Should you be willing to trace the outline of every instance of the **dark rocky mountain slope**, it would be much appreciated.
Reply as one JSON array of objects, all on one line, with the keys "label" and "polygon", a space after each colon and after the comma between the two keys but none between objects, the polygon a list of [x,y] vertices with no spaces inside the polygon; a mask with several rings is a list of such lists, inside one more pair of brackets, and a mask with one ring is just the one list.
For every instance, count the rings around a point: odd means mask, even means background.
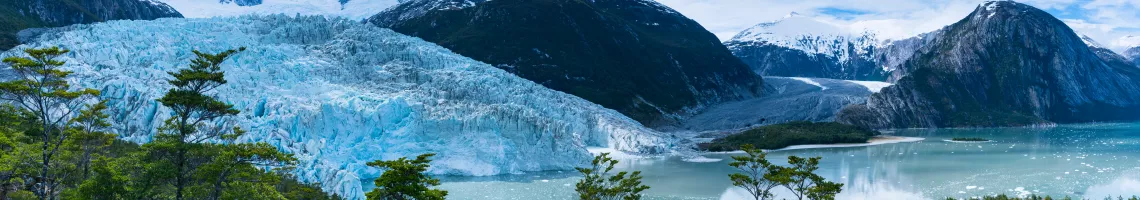
[{"label": "dark rocky mountain slope", "polygon": [[370,23],[439,44],[460,54],[495,66],[553,89],[572,94],[620,112],[649,126],[676,124],[676,120],[712,104],[724,101],[756,96],[762,86],[762,79],[753,73],[707,30],[694,21],[659,3],[649,0],[419,0],[405,2],[367,19]]},{"label": "dark rocky mountain slope", "polygon": [[127,19],[146,20],[168,17],[183,17],[180,13],[164,3],[153,0],[7,0],[0,4],[0,49],[9,49],[19,43],[18,31],[30,28],[57,27],[78,24]]},{"label": "dark rocky mountain slope", "polygon": [[993,1],[985,3],[964,19],[941,30],[940,36],[917,52],[901,67],[910,71],[893,85],[871,96],[866,104],[849,106],[839,113],[838,121],[876,128],[1017,126],[1056,122],[1061,123],[1140,119],[1140,70],[1134,66],[1103,59],[1063,22],[1043,11],[1024,4],[1008,1]]}]

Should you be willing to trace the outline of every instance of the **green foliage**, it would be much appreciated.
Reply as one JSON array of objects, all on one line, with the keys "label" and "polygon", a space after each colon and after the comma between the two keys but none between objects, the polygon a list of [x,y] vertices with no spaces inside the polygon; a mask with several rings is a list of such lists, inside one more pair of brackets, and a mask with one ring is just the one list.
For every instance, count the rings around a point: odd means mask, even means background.
[{"label": "green foliage", "polygon": [[423,173],[430,167],[430,157],[436,155],[431,153],[418,155],[414,160],[409,160],[405,158],[389,161],[375,161],[367,163],[368,166],[380,168],[386,170],[379,178],[374,181],[376,188],[366,194],[368,200],[405,200],[409,199],[422,200],[442,200],[447,195],[447,191],[429,188],[440,185],[440,180],[432,178]]},{"label": "green foliage", "polygon": [[635,171],[631,173],[625,172],[619,172],[612,176],[608,176],[618,161],[608,157],[609,153],[603,153],[592,160],[590,168],[577,168],[577,170],[585,176],[576,185],[575,190],[579,195],[580,199],[585,200],[632,200],[641,199],[641,192],[650,188],[642,184],[641,180],[640,171]]},{"label": "green foliage", "polygon": [[28,48],[24,50],[27,57],[16,56],[4,58],[3,63],[9,65],[16,74],[15,79],[7,82],[0,82],[0,100],[5,100],[31,112],[32,115],[37,117],[40,124],[39,140],[40,146],[40,174],[34,178],[37,183],[32,191],[41,199],[53,199],[58,197],[59,192],[58,187],[69,176],[62,173],[62,169],[71,167],[72,163],[60,160],[72,156],[67,154],[58,154],[60,148],[73,132],[68,131],[70,124],[64,124],[75,111],[81,109],[87,101],[99,95],[99,91],[92,89],[80,89],[74,90],[66,80],[71,73],[60,69],[65,63],[55,58],[69,52],[69,50],[52,47],[39,49]]},{"label": "green foliage", "polygon": [[818,169],[818,164],[822,157],[803,158],[795,156],[789,156],[788,161],[791,167],[778,167],[774,170],[777,174],[772,176],[772,180],[780,183],[788,189],[792,191],[792,194],[801,200],[805,199],[818,200],[832,200],[841,190],[843,184],[826,181],[826,180],[813,172]]},{"label": "green foliage", "polygon": [[111,166],[108,160],[101,160],[99,164],[94,167],[94,176],[84,181],[76,189],[64,194],[69,199],[89,199],[112,200],[123,200],[128,199],[130,191],[128,189],[129,177]]},{"label": "green foliage", "polygon": [[[161,178],[172,178],[176,199],[181,200],[186,196],[187,190],[195,184],[191,177],[199,167],[214,161],[223,162],[214,158],[218,153],[225,152],[224,148],[215,148],[206,142],[223,138],[229,134],[223,127],[210,127],[209,122],[219,118],[238,114],[239,112],[230,105],[205,94],[226,83],[220,65],[233,54],[245,50],[245,47],[235,50],[229,50],[216,54],[203,53],[196,50],[192,52],[197,55],[188,69],[182,69],[177,72],[168,72],[173,78],[167,82],[174,86],[158,101],[173,111],[171,118],[167,119],[155,140],[144,146],[150,154],[146,157],[151,161],[162,163],[172,168],[158,168],[154,173]],[[192,196],[210,196],[213,200],[221,197],[228,169],[217,169],[213,167],[207,169],[220,171],[207,171],[211,173],[220,173],[215,180],[210,180],[213,186],[195,186]],[[261,187],[251,186],[255,190]]]},{"label": "green foliage", "polygon": [[815,144],[858,143],[864,143],[879,132],[865,128],[832,122],[817,122],[798,121],[786,123],[764,126],[742,132],[738,134],[716,139],[711,142],[699,145],[702,149],[710,151],[734,151],[746,143],[760,149],[778,149],[794,145]]},{"label": "green foliage", "polygon": [[[106,102],[85,105],[87,98],[98,95],[97,91],[85,89],[71,91],[65,79],[69,72],[56,69],[64,63],[52,59],[68,51],[56,48],[26,50],[31,58],[11,58],[5,59],[23,79],[0,83],[0,95],[8,104],[0,104],[0,199],[170,199],[340,199],[322,191],[314,185],[301,183],[288,173],[296,159],[266,143],[234,143],[245,131],[235,127],[213,126],[213,120],[238,113],[232,107],[202,93],[225,83],[224,76],[218,65],[234,50],[217,55],[197,53],[200,57],[190,69],[171,74],[177,78],[171,81],[175,95],[168,95],[159,101],[175,108],[175,115],[162,126],[152,142],[140,146],[128,141],[118,140],[111,131]],[[40,105],[62,109],[45,111]]]},{"label": "green foliage", "polygon": [[734,186],[743,188],[757,200],[773,198],[772,189],[782,184],[774,180],[776,173],[780,168],[770,162],[766,158],[766,153],[759,149],[754,148],[751,144],[745,144],[740,148],[748,155],[744,156],[732,156],[733,161],[729,165],[743,172],[741,173],[728,174]]},{"label": "green foliage", "polygon": [[747,154],[743,156],[732,156],[733,161],[729,165],[743,172],[728,175],[733,185],[744,189],[756,199],[769,199],[774,197],[771,191],[774,187],[782,186],[790,190],[795,197],[800,200],[806,199],[815,200],[833,200],[836,194],[841,193],[843,184],[826,181],[824,178],[814,173],[818,168],[821,157],[803,158],[795,156],[789,156],[788,161],[789,166],[781,166],[773,164],[766,159],[767,154],[749,144],[745,144],[740,147]]},{"label": "green foliage", "polygon": [[[287,173],[277,173],[277,176],[282,177],[281,181],[276,185],[277,191],[281,191],[281,193],[286,199],[297,200],[333,200],[344,199],[336,194],[329,194],[322,191],[319,183],[303,183],[298,181],[294,175]],[[281,171],[288,171],[286,170],[278,170]]]}]

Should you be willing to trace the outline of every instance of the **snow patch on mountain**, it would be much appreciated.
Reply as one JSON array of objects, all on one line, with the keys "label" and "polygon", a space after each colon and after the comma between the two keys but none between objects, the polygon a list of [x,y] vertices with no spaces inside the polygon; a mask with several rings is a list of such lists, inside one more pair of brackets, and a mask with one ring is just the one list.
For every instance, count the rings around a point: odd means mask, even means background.
[{"label": "snow patch on mountain", "polygon": [[225,16],[260,15],[276,14],[297,15],[319,15],[343,17],[356,20],[361,20],[400,3],[400,0],[351,0],[346,2],[342,0],[264,0],[260,4],[244,6],[233,3],[224,3],[216,1],[190,0],[156,0],[168,4],[188,18],[203,18]]},{"label": "snow patch on mountain", "polygon": [[22,55],[20,51],[25,48],[59,46],[72,51],[59,59],[68,62],[64,69],[75,72],[71,81],[75,86],[100,89],[104,99],[108,99],[115,130],[124,139],[137,142],[149,142],[170,111],[156,102],[169,88],[167,72],[186,67],[194,55],[191,50],[214,52],[241,47],[248,48],[222,65],[229,83],[215,90],[216,96],[242,110],[241,114],[218,124],[238,125],[250,131],[239,142],[267,142],[299,158],[297,173],[302,180],[321,182],[323,188],[351,199],[363,199],[364,190],[382,171],[365,165],[368,161],[393,159],[431,152],[437,153],[429,173],[457,175],[489,175],[551,170],[569,170],[587,163],[591,157],[587,147],[607,148],[634,154],[669,153],[677,143],[668,135],[651,130],[618,113],[574,96],[552,90],[494,67],[453,53],[434,44],[356,21],[315,16],[295,18],[279,15],[231,18],[189,19],[164,18],[152,21],[117,21],[52,29],[0,56]]},{"label": "snow patch on mountain", "polygon": [[732,38],[729,42],[761,42],[803,51],[811,55],[821,54],[836,57],[840,62],[848,60],[853,56],[869,56],[871,51],[879,45],[874,33],[869,31],[856,32],[849,27],[820,20],[793,12],[778,20],[759,24],[745,30]]},{"label": "snow patch on mountain", "polygon": [[846,80],[849,82],[853,83],[858,84],[867,88],[870,92],[874,93],[878,93],[879,92],[884,88],[891,86],[892,84],[887,82],[873,81],[860,81]]},{"label": "snow patch on mountain", "polygon": [[1081,35],[1080,37],[1085,44],[1090,47],[1100,48],[1104,49],[1108,49],[1105,46],[1092,39],[1092,38],[1086,35]]}]

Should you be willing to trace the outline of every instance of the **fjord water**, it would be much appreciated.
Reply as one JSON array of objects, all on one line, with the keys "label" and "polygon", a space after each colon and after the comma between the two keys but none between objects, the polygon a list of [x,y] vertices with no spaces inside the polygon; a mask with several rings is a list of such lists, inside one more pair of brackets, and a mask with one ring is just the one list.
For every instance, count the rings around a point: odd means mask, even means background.
[{"label": "fjord water", "polygon": [[[856,147],[806,149],[775,151],[769,153],[769,159],[777,163],[785,163],[788,155],[824,157],[818,173],[829,180],[847,184],[837,199],[943,199],[947,197],[967,197],[998,194],[1021,195],[1034,194],[1079,197],[1098,199],[1112,195],[1140,195],[1140,123],[1121,124],[1086,124],[1039,128],[935,129],[892,130],[889,135],[927,138],[923,141]],[[707,154],[708,159],[654,158],[624,158],[616,170],[641,170],[644,177],[643,182],[653,188],[643,193],[650,199],[745,199],[746,193],[731,186],[726,174],[736,171],[727,165],[732,154]],[[444,177],[442,188],[450,191],[449,197],[453,199],[574,199],[574,184],[579,178],[575,172],[565,171],[489,177]],[[993,140],[992,142],[972,143],[948,142],[953,137],[979,137]]]}]

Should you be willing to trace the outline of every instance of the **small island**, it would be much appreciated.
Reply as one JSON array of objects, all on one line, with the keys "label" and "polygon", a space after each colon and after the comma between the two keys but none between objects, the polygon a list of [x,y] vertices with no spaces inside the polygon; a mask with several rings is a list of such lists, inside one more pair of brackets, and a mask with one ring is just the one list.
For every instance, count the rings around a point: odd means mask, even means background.
[{"label": "small island", "polygon": [[763,126],[748,130],[721,138],[715,139],[708,143],[702,143],[697,146],[702,150],[716,152],[737,150],[742,144],[751,144],[759,149],[779,149],[795,145],[820,144],[841,144],[866,143],[876,135],[880,135],[877,131],[852,125],[841,124],[834,122],[816,122],[799,121],[793,122]]},{"label": "small island", "polygon": [[990,140],[982,138],[970,137],[972,138],[965,138],[955,137],[957,138],[952,138],[951,141],[962,142],[986,142],[990,141]]}]

